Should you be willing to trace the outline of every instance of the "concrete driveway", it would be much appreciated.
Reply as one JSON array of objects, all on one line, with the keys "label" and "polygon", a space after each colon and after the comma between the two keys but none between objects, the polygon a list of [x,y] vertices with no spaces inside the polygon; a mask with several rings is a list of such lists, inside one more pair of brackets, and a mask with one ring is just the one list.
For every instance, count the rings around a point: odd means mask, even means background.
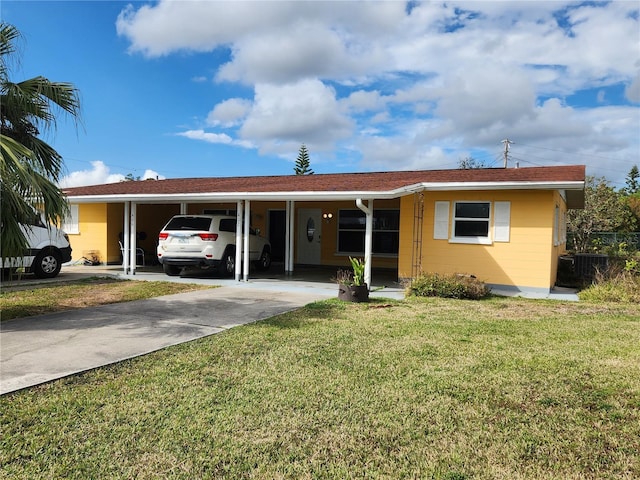
[{"label": "concrete driveway", "polygon": [[224,287],[165,296],[151,299],[5,321],[1,324],[0,341],[0,394],[3,394],[144,354],[170,346],[221,332],[233,327],[261,320],[296,309],[314,301],[336,295],[328,290],[290,291],[251,288],[247,286]]}]

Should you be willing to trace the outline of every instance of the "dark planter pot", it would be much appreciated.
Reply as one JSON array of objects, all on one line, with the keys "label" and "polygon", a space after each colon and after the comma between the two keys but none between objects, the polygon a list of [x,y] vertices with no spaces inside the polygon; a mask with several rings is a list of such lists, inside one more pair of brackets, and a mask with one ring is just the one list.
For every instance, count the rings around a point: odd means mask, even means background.
[{"label": "dark planter pot", "polygon": [[339,289],[338,298],[341,300],[351,302],[369,302],[369,290],[367,285],[349,285],[339,284]]}]

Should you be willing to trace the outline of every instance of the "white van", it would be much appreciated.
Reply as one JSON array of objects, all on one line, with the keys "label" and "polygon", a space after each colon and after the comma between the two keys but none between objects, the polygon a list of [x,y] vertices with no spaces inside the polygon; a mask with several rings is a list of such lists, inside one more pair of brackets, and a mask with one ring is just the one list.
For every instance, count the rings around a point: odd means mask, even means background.
[{"label": "white van", "polygon": [[25,273],[31,273],[40,278],[52,278],[58,275],[63,263],[70,262],[72,249],[67,234],[63,231],[52,225],[47,226],[38,215],[34,215],[32,223],[28,225],[20,225],[28,241],[28,249],[23,257],[7,259],[3,260],[3,271],[14,271],[19,268],[24,268]]}]

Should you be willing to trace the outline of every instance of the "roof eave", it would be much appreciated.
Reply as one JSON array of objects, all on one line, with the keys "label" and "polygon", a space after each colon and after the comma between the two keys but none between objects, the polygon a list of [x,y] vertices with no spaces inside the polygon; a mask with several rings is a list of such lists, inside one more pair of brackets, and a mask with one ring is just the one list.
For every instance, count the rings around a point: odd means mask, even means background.
[{"label": "roof eave", "polygon": [[129,201],[137,203],[143,203],[206,202],[219,201],[230,202],[243,200],[258,201],[282,201],[289,200],[293,201],[348,200],[353,200],[357,198],[368,199],[396,198],[398,194],[393,192],[359,191],[339,192],[214,192],[183,194],[134,194],[124,195],[120,194],[100,195],[90,195],[66,196],[71,203],[120,203]]},{"label": "roof eave", "polygon": [[584,181],[565,181],[551,182],[524,181],[519,182],[427,182],[414,184],[391,190],[381,191],[319,191],[301,192],[297,191],[273,192],[211,192],[167,194],[116,194],[94,195],[71,195],[67,197],[71,203],[118,203],[130,201],[137,203],[145,203],[204,202],[219,201],[230,202],[243,200],[258,201],[331,201],[363,199],[391,199],[421,191],[459,191],[482,190],[553,190],[580,191],[584,190]]},{"label": "roof eave", "polygon": [[517,182],[468,182],[422,183],[423,190],[436,191],[494,190],[584,190],[584,181],[519,181]]}]

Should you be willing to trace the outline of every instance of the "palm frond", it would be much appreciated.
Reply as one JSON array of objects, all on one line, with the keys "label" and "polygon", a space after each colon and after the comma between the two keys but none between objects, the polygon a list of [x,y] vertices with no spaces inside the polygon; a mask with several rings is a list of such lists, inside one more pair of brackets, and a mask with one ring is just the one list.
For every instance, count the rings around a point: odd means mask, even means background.
[{"label": "palm frond", "polygon": [[68,204],[65,196],[56,184],[63,166],[62,156],[51,146],[38,137],[41,132],[56,126],[57,114],[61,112],[67,113],[78,123],[80,112],[79,91],[70,83],[52,82],[41,75],[15,84],[8,79],[8,57],[15,52],[15,40],[20,37],[19,31],[11,25],[0,21],[0,199],[0,217],[2,224],[0,235],[0,250],[1,258],[21,256],[28,244],[21,226],[32,219],[34,208],[43,212],[45,221],[52,223],[60,223],[68,213]]}]

